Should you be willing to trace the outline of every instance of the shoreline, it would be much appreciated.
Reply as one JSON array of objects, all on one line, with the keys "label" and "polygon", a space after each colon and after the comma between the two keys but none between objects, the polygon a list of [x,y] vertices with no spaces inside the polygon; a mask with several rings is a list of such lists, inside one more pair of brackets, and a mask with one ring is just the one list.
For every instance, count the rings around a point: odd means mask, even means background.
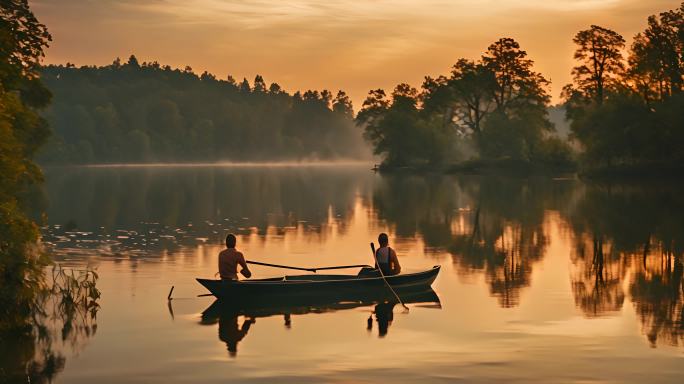
[{"label": "shoreline", "polygon": [[682,179],[684,172],[684,165],[656,163],[644,163],[640,164],[607,166],[584,168],[576,163],[556,164],[542,164],[523,161],[497,160],[471,160],[458,163],[443,165],[395,166],[379,165],[378,172],[385,174],[430,174],[473,175],[498,175],[521,176],[548,176],[552,177],[569,176],[581,179],[602,179],[606,180],[613,179],[651,179],[655,178]]}]

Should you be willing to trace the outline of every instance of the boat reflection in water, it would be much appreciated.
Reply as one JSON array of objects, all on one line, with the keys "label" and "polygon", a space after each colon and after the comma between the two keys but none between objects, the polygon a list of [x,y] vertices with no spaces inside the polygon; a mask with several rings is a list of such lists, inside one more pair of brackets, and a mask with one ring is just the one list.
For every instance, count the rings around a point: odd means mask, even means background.
[{"label": "boat reflection in water", "polygon": [[[252,304],[238,304],[217,299],[201,313],[200,325],[213,325],[218,323],[218,330],[219,340],[226,344],[229,355],[234,358],[237,354],[237,344],[243,340],[257,319],[276,316],[283,316],[285,327],[289,329],[292,323],[292,315],[318,314],[367,307],[375,307],[373,311],[378,325],[378,336],[383,337],[387,335],[388,328],[393,319],[393,309],[399,302],[389,293],[385,296],[378,296],[376,291],[355,301],[330,302],[320,301],[302,305],[300,300],[280,300],[269,303],[262,301]],[[426,307],[441,309],[441,304],[438,296],[434,290],[430,288],[420,291],[401,293],[400,298],[404,304],[431,304]],[[371,332],[373,325],[373,313],[368,320],[367,329]],[[240,316],[245,317],[241,325],[239,320]]]}]

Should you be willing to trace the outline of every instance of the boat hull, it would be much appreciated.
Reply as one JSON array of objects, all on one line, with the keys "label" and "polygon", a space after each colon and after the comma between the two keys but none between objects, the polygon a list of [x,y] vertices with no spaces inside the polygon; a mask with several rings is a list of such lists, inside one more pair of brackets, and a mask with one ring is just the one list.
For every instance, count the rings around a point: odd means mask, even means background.
[{"label": "boat hull", "polygon": [[[352,301],[374,295],[380,298],[393,296],[385,282],[375,271],[364,269],[357,275],[315,275],[287,276],[283,278],[237,281],[231,281],[207,279],[196,279],[199,283],[209,290],[214,296],[225,302],[250,302],[282,300],[291,301],[304,301],[324,298],[329,301],[336,302],[348,300]],[[403,274],[386,277],[387,282],[398,294],[428,290],[438,275],[440,267],[435,266],[429,270],[416,273]]]}]

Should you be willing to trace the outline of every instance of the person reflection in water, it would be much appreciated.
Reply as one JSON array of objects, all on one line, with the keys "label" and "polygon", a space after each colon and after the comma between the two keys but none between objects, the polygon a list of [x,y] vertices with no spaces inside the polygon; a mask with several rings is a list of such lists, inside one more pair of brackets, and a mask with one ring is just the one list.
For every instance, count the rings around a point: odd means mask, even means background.
[{"label": "person reflection in water", "polygon": [[252,274],[248,267],[243,254],[236,249],[236,237],[233,233],[226,235],[225,243],[227,248],[223,250],[219,253],[218,262],[219,275],[222,280],[238,280],[237,270],[238,264],[243,268],[239,271],[245,278],[250,278]]},{"label": "person reflection in water", "polygon": [[389,246],[388,236],[386,233],[382,233],[378,236],[378,240],[380,247],[376,251],[375,255],[376,259],[376,266],[379,267],[383,274],[387,276],[395,275],[400,273],[401,269],[396,252]]},{"label": "person reflection in water", "polygon": [[237,345],[247,334],[252,324],[256,323],[254,318],[246,318],[243,322],[241,327],[238,326],[238,314],[229,316],[221,316],[219,319],[219,339],[225,343],[230,357],[236,357],[237,353]]},{"label": "person reflection in water", "polygon": [[[381,339],[387,335],[389,327],[393,320],[393,309],[396,303],[384,302],[376,305],[374,311],[378,325],[378,335]],[[368,318],[367,326],[367,330],[371,331],[373,325],[372,316]]]}]

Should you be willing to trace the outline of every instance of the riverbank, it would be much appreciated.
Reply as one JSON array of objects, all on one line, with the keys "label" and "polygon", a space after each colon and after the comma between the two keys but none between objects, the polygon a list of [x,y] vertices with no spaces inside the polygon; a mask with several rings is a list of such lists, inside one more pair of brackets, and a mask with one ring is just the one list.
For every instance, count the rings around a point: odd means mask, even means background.
[{"label": "riverbank", "polygon": [[591,166],[575,162],[555,163],[538,163],[521,160],[503,159],[473,159],[457,163],[436,165],[425,164],[406,166],[394,166],[382,164],[373,169],[381,173],[450,174],[478,175],[501,174],[525,176],[530,175],[570,175],[588,179],[619,179],[680,178],[684,173],[684,164],[675,164],[660,162]]},{"label": "riverbank", "polygon": [[519,175],[544,174],[548,175],[571,174],[577,173],[578,168],[576,163],[535,163],[523,160],[501,159],[473,159],[465,161],[451,164],[434,165],[428,164],[405,166],[394,166],[382,164],[377,167],[377,170],[382,173],[429,173],[452,174],[494,174],[501,173]]}]

